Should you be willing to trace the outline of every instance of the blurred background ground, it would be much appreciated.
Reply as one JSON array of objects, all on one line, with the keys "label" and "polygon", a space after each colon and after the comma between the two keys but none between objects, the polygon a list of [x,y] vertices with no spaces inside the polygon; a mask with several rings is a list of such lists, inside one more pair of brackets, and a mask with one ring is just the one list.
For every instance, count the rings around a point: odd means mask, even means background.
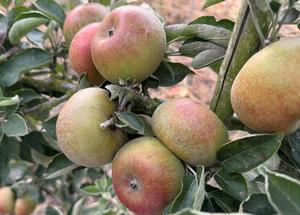
[{"label": "blurred background ground", "polygon": [[[240,6],[242,1],[228,0],[213,7],[202,10],[204,2],[203,0],[155,0],[157,1],[147,0],[145,2],[151,5],[157,12],[163,16],[168,24],[181,23],[186,23],[200,16],[208,16],[206,15],[214,16],[218,19],[229,19],[234,21],[237,17]],[[165,99],[187,97],[197,100],[209,106],[210,100],[211,100],[217,79],[217,74],[208,68],[198,70],[194,70],[196,75],[186,77],[182,82],[175,86],[171,87],[165,87],[154,90],[151,91],[151,96],[158,97]],[[183,63],[190,67],[191,59],[180,57],[174,57],[172,60]]]}]

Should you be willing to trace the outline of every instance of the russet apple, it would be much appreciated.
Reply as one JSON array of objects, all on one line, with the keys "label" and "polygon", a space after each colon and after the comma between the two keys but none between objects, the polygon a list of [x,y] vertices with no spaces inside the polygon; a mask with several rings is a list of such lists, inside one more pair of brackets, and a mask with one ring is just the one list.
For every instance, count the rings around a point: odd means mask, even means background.
[{"label": "russet apple", "polygon": [[85,74],[85,72],[87,76],[87,80],[94,85],[100,85],[104,80],[104,79],[97,70],[92,60],[91,53],[91,43],[92,39],[96,32],[99,23],[91,23],[79,30],[73,39],[70,46],[69,53],[70,63],[71,65],[79,75]]},{"label": "russet apple", "polygon": [[15,201],[14,194],[11,188],[9,187],[4,187],[0,188],[0,214],[4,214],[9,213],[9,214],[13,213],[15,204]]},{"label": "russet apple", "polygon": [[214,113],[204,106],[197,102],[186,98],[181,99],[175,99],[167,101],[158,106],[153,115],[152,120],[153,118],[152,126],[153,132],[162,143],[179,158],[188,164],[194,166],[200,165],[209,166],[217,162],[216,153],[220,146],[228,141],[228,133],[226,128],[222,122]]},{"label": "russet apple", "polygon": [[68,12],[64,23],[63,32],[65,39],[68,44],[70,44],[73,38],[78,31],[85,26],[91,23],[99,22],[107,15],[108,11],[108,9],[102,5],[97,3],[85,3],[87,4],[82,4],[76,7],[72,10]]},{"label": "russet apple", "polygon": [[106,90],[98,88],[86,88],[75,93],[64,105],[60,112],[57,120],[56,129],[58,143],[63,153],[72,161],[77,164],[82,166],[93,167],[100,166],[111,162],[115,154],[127,139],[120,129],[112,129],[108,128],[104,130],[100,128],[100,123],[101,123],[109,119],[116,109],[116,105],[111,101],[109,99],[108,93]]},{"label": "russet apple", "polygon": [[31,215],[34,211],[36,207],[36,203],[32,200],[32,198],[28,196],[24,196],[24,197],[19,198],[16,200],[15,209],[15,215]]},{"label": "russet apple", "polygon": [[117,196],[126,207],[138,215],[161,215],[166,206],[177,196],[181,188],[181,180],[184,175],[184,168],[182,162],[174,155],[157,139],[153,137],[139,137],[125,144],[118,152],[112,162],[112,176],[113,186]]},{"label": "russet apple", "polygon": [[240,120],[247,126],[257,132],[266,133],[274,133],[278,132],[291,133],[300,127],[300,71],[299,67],[300,59],[300,37],[296,37],[282,40],[274,43],[261,50],[250,58],[243,67],[235,79],[231,91],[231,101],[234,111]]},{"label": "russet apple", "polygon": [[149,77],[159,65],[163,58],[166,48],[166,37],[163,25],[155,15],[147,10],[137,6],[123,6],[114,10],[107,15],[99,25],[99,27],[92,41],[92,57],[96,67],[103,77],[113,83],[118,83],[120,79],[125,81],[130,80],[140,82]]}]

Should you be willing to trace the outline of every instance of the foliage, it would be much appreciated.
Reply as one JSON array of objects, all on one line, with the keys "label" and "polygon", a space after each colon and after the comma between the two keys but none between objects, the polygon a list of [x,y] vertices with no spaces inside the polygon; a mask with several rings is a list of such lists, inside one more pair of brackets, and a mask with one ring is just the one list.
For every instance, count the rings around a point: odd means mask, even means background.
[{"label": "foliage", "polygon": [[[58,111],[57,107],[64,102],[79,89],[91,86],[84,76],[80,77],[68,71],[68,45],[63,41],[62,28],[66,15],[65,11],[76,6],[68,4],[61,5],[53,0],[36,0],[28,7],[23,6],[24,1],[4,1],[3,6],[9,8],[8,12],[0,16],[0,186],[10,185],[19,197],[29,192],[36,203],[48,202],[45,214],[131,214],[117,199],[112,188],[110,166],[95,168],[85,168],[72,163],[60,150],[57,144],[55,129]],[[300,130],[290,135],[276,134],[252,134],[246,137],[228,142],[220,148],[217,154],[219,163],[214,166],[206,168],[199,166],[195,168],[187,166],[186,175],[182,180],[182,188],[180,193],[166,209],[164,214],[200,214],[200,211],[213,213],[258,214],[299,214],[300,196]],[[192,58],[192,68],[211,67],[218,73],[230,46],[230,39],[236,36],[232,21],[223,19],[218,21],[213,16],[203,16],[187,24],[165,25],[168,44],[168,48],[163,61],[151,77],[139,84],[121,81],[117,86],[107,82],[100,86],[110,91],[110,99],[118,102],[118,111],[113,114],[111,121],[117,127],[127,132],[130,138],[143,135],[153,136],[150,124],[139,114],[150,115],[162,101],[149,97],[148,89],[175,85],[194,72],[188,66],[172,61],[172,56],[183,56]],[[294,24],[300,28],[300,2],[293,0],[288,1],[266,0],[261,1],[249,0],[249,5],[254,4],[256,10],[267,14],[270,22],[265,33],[257,24],[255,27],[261,40],[254,39],[262,47],[278,39],[278,33],[284,24]],[[122,0],[118,1],[99,0],[97,1],[113,9],[128,3]],[[206,0],[203,8],[210,7],[225,0]],[[224,121],[230,130],[237,128],[230,123],[233,118],[231,113]],[[250,131],[239,123],[239,129]],[[230,85],[228,80],[220,85]],[[222,101],[220,92],[217,102]],[[222,105],[223,110],[228,109],[227,105]],[[56,203],[51,206],[48,201]]]}]

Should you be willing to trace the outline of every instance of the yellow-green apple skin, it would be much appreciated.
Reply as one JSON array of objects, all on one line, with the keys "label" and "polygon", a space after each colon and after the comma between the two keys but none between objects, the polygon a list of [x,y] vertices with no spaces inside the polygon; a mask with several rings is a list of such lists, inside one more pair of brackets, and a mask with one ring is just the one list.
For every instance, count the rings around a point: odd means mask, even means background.
[{"label": "yellow-green apple skin", "polygon": [[123,6],[114,10],[107,15],[100,24],[97,32],[92,41],[92,57],[96,67],[103,77],[113,83],[118,83],[120,79],[125,81],[130,80],[140,82],[149,77],[159,65],[164,56],[166,49],[166,37],[163,25],[155,15],[147,10],[137,6]]},{"label": "yellow-green apple skin", "polygon": [[300,127],[300,80],[300,37],[296,37],[282,40],[274,43],[261,50],[250,58],[243,67],[235,79],[231,91],[231,101],[234,111],[240,120],[247,126],[257,132],[262,133],[274,133],[278,132],[291,133]]},{"label": "yellow-green apple skin", "polygon": [[36,207],[36,203],[28,196],[23,197],[19,198],[16,200],[15,209],[15,215],[31,215],[34,211]]},{"label": "yellow-green apple skin", "polygon": [[120,129],[112,129],[108,128],[104,130],[100,128],[100,123],[104,122],[110,118],[116,109],[116,105],[110,101],[106,90],[94,87],[96,88],[86,88],[75,93],[64,105],[60,112],[57,120],[56,129],[58,143],[63,153],[72,161],[77,164],[82,166],[93,167],[100,166],[111,162],[115,154],[127,139]]},{"label": "yellow-green apple skin", "polygon": [[0,189],[0,214],[4,214],[8,213],[9,214],[13,213],[14,209],[15,202],[14,195],[14,194],[11,188],[9,187],[3,187],[1,188]]},{"label": "yellow-green apple skin", "polygon": [[187,98],[180,99],[175,99],[167,101],[158,106],[158,107],[154,112],[152,119],[152,128],[155,135],[164,145],[178,157],[186,163],[193,166],[201,165],[208,166],[215,164],[217,162],[216,153],[220,146],[228,141],[228,133],[226,128],[220,119],[215,114],[202,104]]},{"label": "yellow-green apple skin", "polygon": [[184,168],[182,162],[174,155],[157,139],[153,137],[139,137],[128,142],[118,151],[112,163],[112,180],[114,189],[119,199],[125,206],[136,214],[141,215],[161,215],[165,208],[179,194],[181,187],[181,180],[184,175]]},{"label": "yellow-green apple skin", "polygon": [[97,70],[95,66],[94,65],[91,55],[91,43],[92,39],[96,32],[99,23],[91,23],[79,30],[73,39],[70,46],[69,53],[70,64],[79,75],[85,74],[85,72],[87,76],[87,80],[94,85],[100,85],[104,80],[104,79]]},{"label": "yellow-green apple skin", "polygon": [[109,12],[107,8],[100,4],[96,3],[85,3],[87,4],[82,4],[76,7],[72,10],[68,12],[65,20],[63,28],[63,32],[65,39],[65,41],[69,44],[70,44],[73,38],[78,31],[85,26],[91,23],[100,22],[108,13]]}]

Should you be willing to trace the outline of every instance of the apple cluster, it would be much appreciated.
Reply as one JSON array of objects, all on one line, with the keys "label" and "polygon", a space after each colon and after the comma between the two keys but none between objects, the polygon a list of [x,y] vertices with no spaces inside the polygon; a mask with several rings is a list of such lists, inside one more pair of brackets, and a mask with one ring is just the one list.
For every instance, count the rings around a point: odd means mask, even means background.
[{"label": "apple cluster", "polygon": [[122,6],[108,13],[107,9],[99,3],[89,3],[78,6],[67,14],[64,26],[64,34],[66,42],[70,42],[69,55],[71,65],[78,74],[86,74],[88,81],[95,85],[100,85],[105,79],[113,83],[117,83],[121,80],[125,81],[132,80],[140,82],[149,77],[158,66],[164,56],[166,48],[166,38],[164,28],[159,19],[151,12],[136,6]]},{"label": "apple cluster", "polygon": [[[112,174],[113,186],[117,196],[126,207],[137,214],[150,215],[161,214],[167,205],[173,201],[180,191],[181,187],[181,180],[185,173],[184,164],[195,167],[199,165],[210,166],[216,163],[216,152],[228,139],[228,132],[221,120],[211,111],[203,105],[190,99],[175,99],[164,102],[158,106],[151,117],[147,116],[155,136],[146,136],[131,138],[122,130],[114,126],[103,129],[100,124],[110,119],[113,114],[118,111],[116,103],[110,100],[108,91],[98,87],[90,87],[78,91],[65,103],[58,116],[56,127],[58,143],[63,153],[73,162],[79,165],[89,167],[98,167],[112,162]],[[95,85],[100,85],[105,79],[114,84],[118,84],[120,80],[127,82],[140,83],[151,75],[162,61],[166,50],[166,38],[164,26],[155,14],[139,6],[123,6],[108,12],[101,4],[89,3],[78,6],[68,13],[64,27],[65,41],[70,43],[69,55],[71,66],[80,74],[86,74],[88,81]]]},{"label": "apple cluster", "polygon": [[6,214],[25,215],[30,215],[35,210],[36,204],[31,198],[30,196],[24,196],[16,199],[13,190],[9,187],[4,187],[0,188],[0,214]]}]

